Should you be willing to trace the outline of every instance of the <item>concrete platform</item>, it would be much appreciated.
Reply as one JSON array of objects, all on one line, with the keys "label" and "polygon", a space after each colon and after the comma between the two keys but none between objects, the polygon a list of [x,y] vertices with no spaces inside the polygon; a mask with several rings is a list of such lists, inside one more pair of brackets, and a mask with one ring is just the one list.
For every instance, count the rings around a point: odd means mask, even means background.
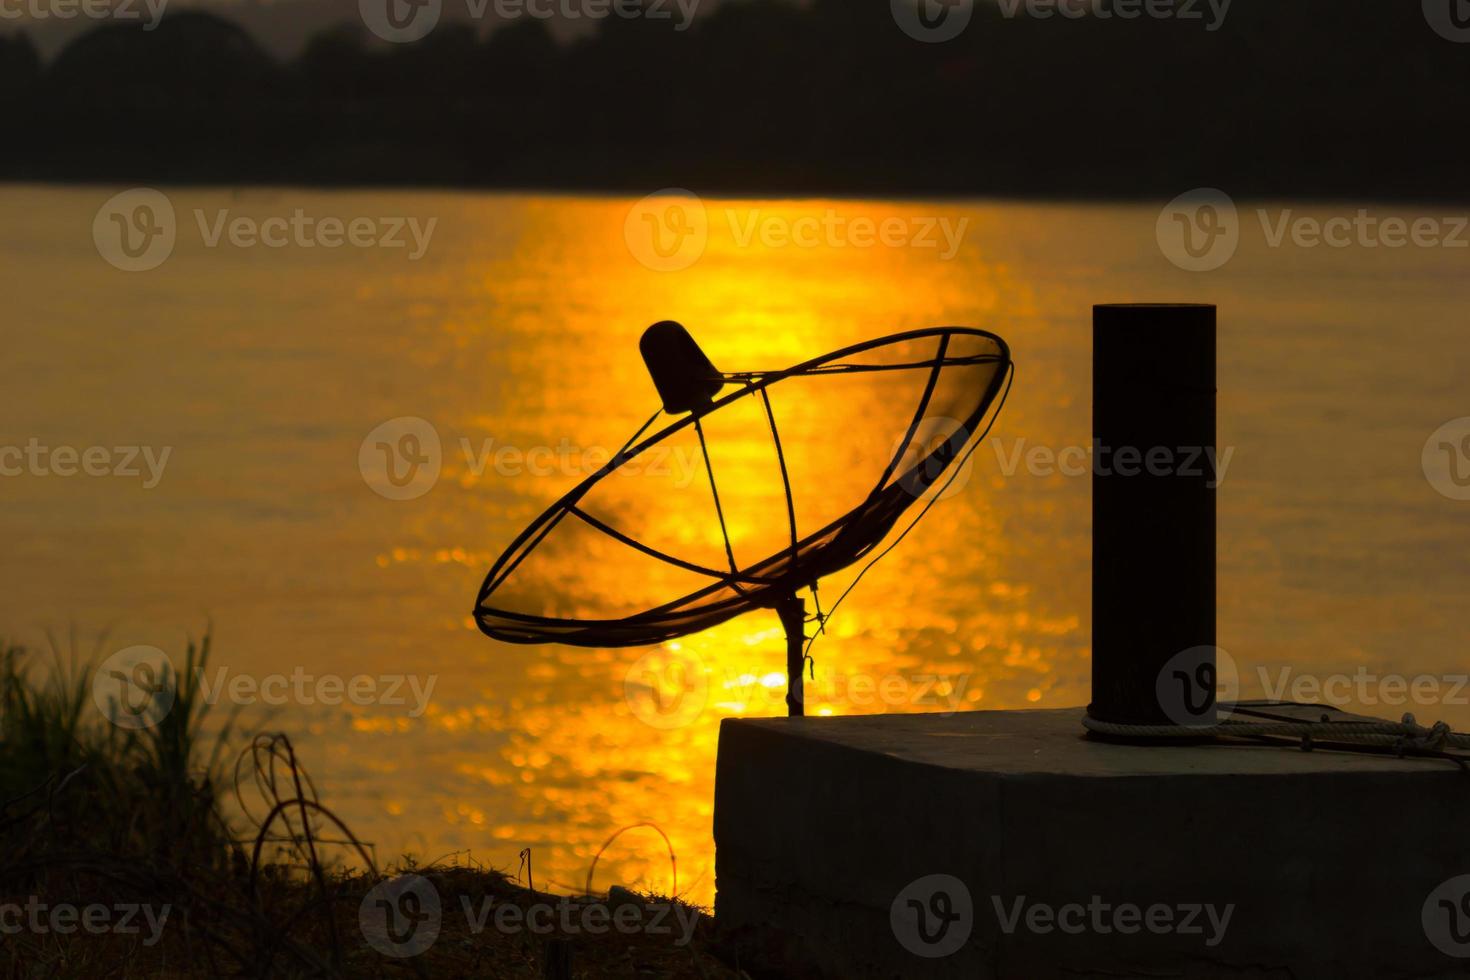
[{"label": "concrete platform", "polygon": [[1132,747],[1087,740],[1080,727],[1083,709],[833,718],[726,720],[721,727],[716,790],[717,922],[727,944],[753,976],[1026,978],[1131,977],[1433,978],[1470,976],[1470,894],[1470,850],[1464,818],[1470,811],[1470,777],[1447,762],[1270,747]]}]

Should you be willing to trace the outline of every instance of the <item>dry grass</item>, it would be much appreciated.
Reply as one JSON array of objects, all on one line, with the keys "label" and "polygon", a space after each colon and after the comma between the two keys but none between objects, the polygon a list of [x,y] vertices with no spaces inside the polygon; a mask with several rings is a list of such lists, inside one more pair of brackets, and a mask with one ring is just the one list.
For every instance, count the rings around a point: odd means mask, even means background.
[{"label": "dry grass", "polygon": [[[253,976],[266,977],[689,978],[723,980],[745,976],[712,954],[713,922],[696,908],[650,896],[552,896],[522,887],[501,871],[471,863],[417,868],[409,860],[384,869],[319,797],[287,735],[259,735],[231,762],[229,722],[204,736],[208,706],[197,686],[209,653],[208,639],[190,647],[180,676],[165,676],[156,696],[173,699],[173,708],[154,726],[131,731],[111,724],[92,706],[92,670],[56,653],[42,670],[25,650],[0,645],[0,977],[116,977]],[[388,909],[410,915],[423,911],[416,898],[383,892],[409,881],[439,904],[437,939],[419,952],[413,937],[387,951],[416,950],[413,956],[384,955],[381,927]],[[221,803],[235,795],[246,826],[232,826]]]}]

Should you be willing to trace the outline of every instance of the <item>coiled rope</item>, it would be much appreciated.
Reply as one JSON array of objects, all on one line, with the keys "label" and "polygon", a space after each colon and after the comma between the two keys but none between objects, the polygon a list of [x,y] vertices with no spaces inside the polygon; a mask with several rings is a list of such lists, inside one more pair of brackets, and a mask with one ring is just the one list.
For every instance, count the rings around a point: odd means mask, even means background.
[{"label": "coiled rope", "polygon": [[1117,724],[1084,717],[1084,727],[1097,734],[1129,739],[1146,740],[1232,738],[1288,738],[1300,740],[1302,749],[1310,751],[1315,742],[1343,742],[1390,749],[1401,755],[1443,756],[1447,749],[1470,749],[1470,735],[1454,732],[1447,723],[1440,721],[1429,727],[1421,726],[1412,713],[1406,713],[1400,722],[1378,721],[1249,721],[1227,720],[1206,726]]}]

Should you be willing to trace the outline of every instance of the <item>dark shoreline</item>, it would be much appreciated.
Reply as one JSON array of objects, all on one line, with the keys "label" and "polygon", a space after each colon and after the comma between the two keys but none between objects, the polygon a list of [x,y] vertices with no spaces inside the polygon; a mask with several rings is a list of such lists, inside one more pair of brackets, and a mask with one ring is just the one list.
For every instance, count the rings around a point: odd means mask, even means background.
[{"label": "dark shoreline", "polygon": [[313,36],[299,56],[283,62],[229,18],[191,9],[165,18],[149,33],[114,25],[94,28],[44,63],[23,32],[0,33],[0,101],[11,137],[0,178],[11,182],[427,188],[643,195],[675,186],[714,196],[1166,202],[1198,188],[1218,188],[1236,200],[1461,202],[1470,196],[1451,137],[1470,106],[1470,47],[1439,35],[1415,4],[1385,6],[1363,0],[1240,1],[1219,31],[1206,34],[1169,21],[1107,22],[1006,18],[977,4],[975,26],[951,42],[928,45],[904,34],[885,5],[815,0],[800,8],[775,0],[722,5],[684,35],[617,20],[579,41],[559,42],[540,21],[523,21],[481,37],[468,25],[446,23],[415,45],[376,43],[361,24],[349,21]]},{"label": "dark shoreline", "polygon": [[[456,193],[498,195],[592,196],[637,198],[664,190],[686,190],[708,200],[971,202],[1080,206],[1163,205],[1188,188],[1179,191],[1049,194],[1040,191],[968,189],[929,189],[899,186],[862,188],[833,186],[781,185],[744,185],[697,181],[673,181],[661,184],[555,181],[470,181],[415,177],[399,180],[243,175],[95,175],[62,177],[26,174],[0,174],[0,187],[78,188],[133,187],[200,189],[263,188],[282,191]],[[1338,192],[1302,190],[1264,190],[1236,193],[1227,191],[1239,206],[1281,203],[1349,207],[1392,205],[1416,207],[1470,206],[1469,186],[1460,194],[1429,195],[1372,191],[1356,196]]]}]

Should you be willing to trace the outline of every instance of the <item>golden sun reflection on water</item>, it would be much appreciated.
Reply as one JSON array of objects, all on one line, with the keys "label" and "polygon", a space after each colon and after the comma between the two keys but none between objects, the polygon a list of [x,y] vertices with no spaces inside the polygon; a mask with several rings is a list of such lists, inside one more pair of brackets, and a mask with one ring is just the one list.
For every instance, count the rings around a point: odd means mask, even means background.
[{"label": "golden sun reflection on water", "polygon": [[[529,661],[525,678],[550,690],[548,701],[521,714],[504,759],[521,777],[508,782],[529,811],[564,813],[564,852],[550,873],[566,878],[592,858],[612,829],[652,820],[683,845],[678,888],[700,902],[713,898],[709,837],[719,719],[785,713],[784,639],[773,613],[758,612],[653,650],[506,649],[505,656]],[[535,418],[543,441],[569,433],[583,445],[617,447],[655,401],[631,342],[646,323],[669,317],[686,323],[722,370],[780,367],[881,332],[946,322],[944,306],[955,288],[932,257],[875,249],[786,250],[739,245],[715,214],[706,253],[690,272],[662,275],[620,258],[594,269],[597,304],[553,335],[524,337],[519,352],[533,385],[512,398]],[[897,552],[843,608],[816,646],[806,701],[810,715],[947,710],[1013,703],[1018,695],[1035,701],[1053,684],[1055,644],[1027,643],[1027,635],[1067,636],[1081,628],[1076,612],[1038,616],[1036,624],[965,603],[991,558],[990,550],[935,546],[953,534],[978,542],[998,535],[991,516],[960,498],[930,515],[933,528]],[[892,388],[880,383],[783,406],[781,389],[772,391],[788,458],[841,462],[793,482],[799,508],[823,499],[856,501],[870,489],[897,437],[893,417],[913,412],[917,391],[896,402]],[[675,576],[607,540],[584,540],[537,579],[552,593],[542,611],[594,616],[633,611],[672,598]],[[785,530],[777,470],[763,422],[731,438],[711,426],[711,446],[732,541],[742,561],[780,547]],[[709,495],[698,447],[687,439],[673,450],[664,478],[630,479],[612,491],[640,537],[717,568],[723,540],[711,512],[696,519],[668,500],[682,492]],[[881,219],[924,214],[923,206],[820,202],[726,202],[710,208],[787,224],[840,207]],[[559,496],[572,481],[465,477],[462,486],[514,496],[508,531]],[[623,855],[608,869],[621,879],[665,891],[674,885],[665,856]],[[624,207],[598,203],[584,211],[588,241],[620,235]],[[966,301],[996,304],[1005,269],[972,265]],[[577,701],[556,693],[590,681],[626,696]],[[1006,659],[996,673],[975,663],[984,650]],[[617,318],[621,342],[609,343],[606,318]],[[1030,586],[1000,587],[1012,600],[1024,597]],[[1028,303],[1012,298],[1013,314],[1029,315]],[[541,373],[547,363],[559,363],[556,379]],[[876,310],[905,311],[891,318],[870,316]]]},{"label": "golden sun reflection on water", "polygon": [[[140,600],[121,566],[91,592],[126,607],[150,635],[208,607],[230,669],[255,673],[302,664],[319,673],[412,671],[439,681],[420,714],[385,705],[285,706],[273,723],[307,732],[305,750],[336,809],[387,858],[404,849],[428,859],[463,849],[504,868],[528,845],[540,880],[579,889],[604,845],[594,882],[672,891],[676,872],[651,822],[667,834],[677,855],[677,890],[699,903],[713,900],[712,784],[720,718],[784,713],[784,642],[774,614],[756,613],[650,651],[500,646],[478,635],[467,612],[479,579],[522,526],[614,452],[658,404],[635,347],[643,327],[662,318],[684,321],[723,370],[776,369],[850,343],[902,329],[1037,315],[1028,286],[988,245],[944,262],[933,248],[855,247],[842,240],[801,248],[742,241],[742,228],[791,226],[823,216],[924,223],[935,205],[829,201],[707,201],[709,236],[697,264],[674,274],[647,268],[626,236],[631,201],[576,197],[308,194],[292,205],[344,213],[357,208],[440,216],[438,239],[420,264],[378,255],[211,255],[185,236],[149,292],[118,298],[114,282],[99,285],[88,301],[138,311],[140,360],[118,351],[109,370],[156,377],[158,363],[185,365],[198,379],[160,384],[114,410],[153,439],[177,444],[181,474],[159,491],[177,514],[147,509],[120,530],[186,534],[223,557],[217,574],[181,557],[155,559],[151,582],[193,601],[189,612]],[[1031,612],[1026,580],[1008,586],[996,516],[979,504],[988,475],[982,463],[972,482],[870,576],[815,645],[807,708],[813,716],[1008,705],[1055,685],[1056,638],[1078,633],[1076,604]],[[813,527],[823,502],[861,499],[894,441],[890,390],[836,385],[820,404],[775,401],[804,526]],[[586,615],[665,600],[680,577],[606,540],[589,540],[562,557],[542,584],[547,610]],[[719,567],[724,542],[714,521],[690,518],[659,501],[708,492],[698,446],[685,439],[662,465],[611,488],[609,507],[642,518],[650,540]],[[787,528],[770,441],[717,430],[709,435],[740,560],[780,547]],[[442,474],[432,493],[392,504],[368,494],[340,464],[381,420],[401,416],[429,419],[443,440]],[[176,206],[268,215],[283,202],[277,191],[176,192]],[[1007,223],[995,209],[944,206],[944,216],[967,224],[972,243]],[[172,293],[187,295],[198,316],[156,315]],[[60,335],[92,344],[83,309]],[[262,362],[230,370],[218,351]],[[1004,589],[1004,603],[972,601],[988,588]],[[222,334],[191,329],[199,319],[228,325]],[[202,418],[189,434],[167,423],[172,418]],[[96,427],[94,413],[76,411],[71,424]]]},{"label": "golden sun reflection on water", "polygon": [[[177,213],[399,215],[439,218],[432,247],[418,263],[386,251],[211,251],[183,226],[169,262],[144,276],[123,276],[100,261],[85,230],[111,190],[0,189],[9,222],[0,233],[0,271],[15,321],[43,327],[6,334],[14,366],[0,444],[172,446],[167,477],[149,492],[103,480],[0,480],[10,559],[0,593],[0,631],[44,648],[44,627],[68,624],[180,653],[184,632],[213,622],[216,665],[234,674],[411,677],[426,688],[424,702],[294,703],[246,715],[246,722],[291,731],[327,802],[387,860],[407,850],[426,861],[454,851],[511,871],[529,846],[537,884],[581,889],[601,848],[592,886],[676,887],[662,829],[677,855],[677,890],[700,903],[713,899],[712,785],[720,719],[782,714],[784,647],[774,613],[759,612],[648,651],[501,646],[479,635],[469,614],[482,576],[520,529],[621,445],[658,404],[636,349],[641,330],[660,319],[684,322],[722,370],[780,367],[881,334],[952,323],[992,329],[1010,341],[1019,369],[1011,401],[962,483],[855,591],[815,645],[807,708],[812,716],[1085,704],[1088,696],[1089,482],[1016,464],[1030,447],[1088,446],[1091,303],[1183,298],[1221,304],[1221,438],[1237,455],[1221,497],[1220,640],[1242,665],[1453,669],[1465,571],[1436,550],[1466,518],[1428,490],[1417,460],[1426,436],[1464,408],[1453,400],[1470,347],[1459,312],[1470,297],[1455,256],[1278,252],[1246,240],[1230,266],[1204,279],[1174,269],[1154,246],[1156,206],[707,199],[708,237],[698,261],[676,273],[646,267],[626,238],[632,200],[579,196],[171,189]],[[852,498],[892,442],[879,389],[837,388],[820,403],[775,405],[788,454],[814,464],[795,484],[799,508]],[[412,416],[432,423],[444,447],[440,480],[419,499],[390,501],[372,492],[356,466],[362,439],[385,420]],[[670,580],[598,543],[566,559],[543,601],[568,613],[663,598]],[[965,230],[953,257],[917,244],[863,247],[833,238],[809,247],[742,240],[752,221],[788,225],[829,214],[919,225],[939,218]],[[750,497],[731,513],[733,535],[753,552],[782,537],[778,477],[764,444],[721,436],[713,442],[718,472]],[[720,562],[718,530],[649,503],[702,488],[702,461],[688,454],[616,489],[616,507],[642,508],[652,535]],[[1425,340],[1405,346],[1381,327],[1408,314]],[[824,604],[839,596],[856,569],[821,584]]]}]

